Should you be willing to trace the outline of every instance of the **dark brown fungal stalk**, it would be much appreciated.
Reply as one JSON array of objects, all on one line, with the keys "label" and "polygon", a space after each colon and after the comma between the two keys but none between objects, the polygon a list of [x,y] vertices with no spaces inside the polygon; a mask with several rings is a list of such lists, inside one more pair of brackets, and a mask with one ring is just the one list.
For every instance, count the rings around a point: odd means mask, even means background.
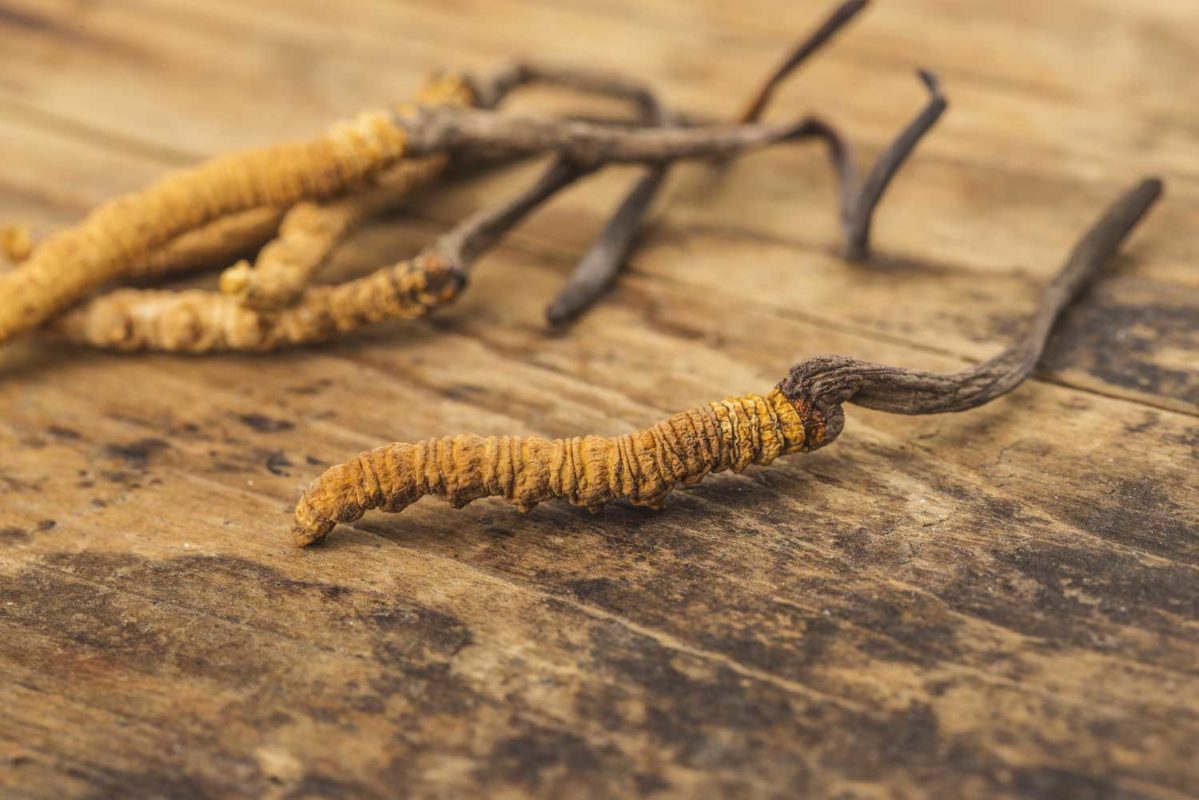
[{"label": "dark brown fungal stalk", "polygon": [[[947,108],[949,103],[942,93],[937,75],[921,69],[918,74],[930,94],[929,102],[916,117],[880,156],[862,184],[850,195],[846,179],[853,167],[839,166],[846,198],[843,208],[844,253],[847,260],[859,261],[869,257],[871,227],[874,215],[883,194],[900,168],[909,158],[916,146],[936,123]],[[848,163],[848,154],[842,157]]]},{"label": "dark brown fungal stalk", "polygon": [[437,255],[451,263],[465,276],[476,260],[485,252],[493,247],[531,212],[562,189],[591,172],[595,167],[580,165],[558,157],[546,168],[533,185],[515,197],[490,209],[479,211],[461,223],[431,246],[426,252]]},{"label": "dark brown fungal stalk", "polygon": [[738,120],[742,122],[752,122],[758,120],[772,98],[775,91],[788,76],[818,50],[826,44],[868,5],[868,0],[848,0],[837,7],[808,37],[803,40],[784,58],[753,95]]},{"label": "dark brown fungal stalk", "polygon": [[598,166],[613,163],[638,164],[659,164],[681,159],[702,159],[734,156],[750,150],[811,134],[809,117],[805,116],[788,123],[769,123],[722,125],[688,128],[630,128],[626,126],[533,116],[508,115],[479,109],[415,106],[396,110],[393,115],[397,125],[406,135],[406,157],[418,157],[441,151],[464,152],[480,150],[511,158],[553,152],[583,165]]},{"label": "dark brown fungal stalk", "polygon": [[[643,218],[665,177],[668,169],[664,164],[647,168],[570,275],[565,286],[546,308],[546,317],[550,324],[557,324],[573,317],[592,305],[615,279],[632,247]],[[633,102],[639,109],[638,119],[645,125],[662,126],[675,124],[674,116],[667,111],[649,88],[624,76],[588,70],[531,63],[514,63],[494,72],[487,79],[475,81],[476,94],[482,107],[491,107],[516,86],[539,82]]]},{"label": "dark brown fungal stalk", "polygon": [[1076,245],[1062,269],[1043,290],[1037,309],[1024,331],[1010,347],[992,359],[960,373],[942,374],[881,365],[836,355],[815,357],[795,365],[779,387],[791,400],[811,403],[822,411],[829,423],[829,442],[841,428],[841,405],[847,402],[888,413],[918,415],[964,411],[980,406],[1016,388],[1027,379],[1039,360],[1054,325],[1061,313],[1085,288],[1158,199],[1163,191],[1162,181],[1152,177],[1141,182],[1111,206]]},{"label": "dark brown fungal stalk", "polygon": [[644,218],[667,174],[667,166],[655,166],[647,169],[624,198],[593,244],[580,260],[563,287],[545,309],[546,321],[552,325],[560,325],[575,318],[596,303],[616,280],[626,261],[640,232]]},{"label": "dark brown fungal stalk", "polygon": [[[871,221],[884,190],[920,140],[945,110],[946,102],[939,90],[935,76],[922,70],[919,75],[933,96],[929,103],[881,156],[865,182],[859,187],[850,146],[836,129],[823,120],[811,120],[815,134],[825,139],[838,180],[840,217],[846,258],[852,262],[868,257]],[[561,324],[575,318],[596,302],[615,281],[630,253],[649,208],[669,169],[667,164],[648,168],[623,201],[592,247],[580,261],[562,291],[546,309],[547,320],[551,325]],[[849,0],[840,5],[807,37],[799,42],[759,86],[738,120],[743,123],[757,123],[781,83],[825,45],[868,5],[868,0]],[[668,117],[661,124],[679,124],[678,118]]]},{"label": "dark brown fungal stalk", "polygon": [[384,446],[330,469],[309,486],[296,507],[293,537],[302,546],[323,539],[337,523],[356,520],[371,508],[397,513],[427,493],[445,497],[455,508],[486,496],[500,496],[524,512],[545,500],[560,498],[597,512],[604,503],[620,498],[657,509],[675,487],[700,481],[710,473],[768,464],[779,456],[821,448],[836,439],[844,424],[842,405],[848,402],[893,413],[922,414],[968,410],[1014,389],[1029,376],[1059,315],[1094,277],[1161,195],[1161,181],[1148,178],[1115,202],[1078,243],[1060,272],[1045,288],[1036,314],[1012,347],[979,366],[953,374],[939,374],[869,363],[842,356],[821,356],[799,363],[769,394],[729,398],[677,414],[647,429],[616,438],[590,436],[551,440],[534,437],[481,437],[469,434]]},{"label": "dark brown fungal stalk", "polygon": [[[848,143],[831,127],[826,133],[831,159],[838,177],[840,196],[840,212],[845,259],[859,262],[869,256],[871,227],[874,213],[887,187],[918,144],[937,122],[948,107],[948,101],[941,92],[939,80],[933,72],[921,69],[917,73],[930,94],[929,102],[882,153],[861,185],[857,183],[857,169]],[[762,85],[740,118],[741,123],[751,123],[759,120],[776,88],[792,69],[867,6],[867,0],[849,0],[837,8],[812,36],[787,57]]]},{"label": "dark brown fungal stalk", "polygon": [[[841,133],[824,119],[808,117],[789,134],[777,135],[765,145],[807,138],[824,139],[837,177],[844,253],[847,260],[860,261],[869,256],[871,226],[874,214],[888,185],[912,153],[916,145],[947,109],[947,101],[934,74],[922,70],[917,74],[932,96],[919,114],[881,154],[864,182],[858,184],[856,167],[851,148]],[[614,281],[630,251],[643,219],[666,172],[668,164],[650,168],[625,199],[597,241],[572,274],[567,285],[547,310],[547,319],[553,324],[565,322],[589,308]]]},{"label": "dark brown fungal stalk", "polygon": [[[938,121],[948,107],[948,101],[941,90],[939,80],[935,74],[926,70],[918,70],[918,76],[930,94],[929,100],[917,115],[879,156],[865,180],[859,185],[857,179],[857,167],[849,144],[831,126],[824,134],[830,150],[830,158],[838,178],[844,257],[850,261],[862,261],[870,254],[870,233],[874,214],[886,189],[899,170],[910,157],[916,146]],[[756,115],[743,121],[756,121]]]}]

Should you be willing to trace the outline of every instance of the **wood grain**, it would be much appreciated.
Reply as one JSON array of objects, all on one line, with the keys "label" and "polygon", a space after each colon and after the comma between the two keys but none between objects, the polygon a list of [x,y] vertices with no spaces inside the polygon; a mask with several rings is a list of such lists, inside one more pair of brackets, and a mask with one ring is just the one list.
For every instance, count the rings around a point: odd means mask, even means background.
[{"label": "wood grain", "polygon": [[[875,151],[921,102],[913,66],[939,70],[955,105],[883,204],[874,261],[853,267],[837,259],[832,183],[817,149],[768,151],[728,166],[677,169],[626,276],[599,309],[564,334],[547,333],[540,313],[635,172],[614,169],[571,189],[484,261],[462,302],[426,323],[387,325],[340,343],[267,357],[118,357],[25,340],[0,351],[0,792],[8,796],[497,796],[1188,797],[1199,783],[1193,744],[1199,737],[1199,271],[1199,106],[1189,102],[1199,41],[1191,2],[886,0],[877,6],[782,95],[778,109],[826,109],[864,151]],[[50,231],[71,223],[97,202],[211,153],[322,130],[331,119],[413,93],[427,72],[534,52],[639,71],[684,109],[726,115],[790,39],[821,14],[820,3],[463,0],[455,4],[245,0],[3,0],[0,20],[0,214]],[[370,515],[310,552],[293,549],[286,536],[291,503],[323,466],[380,443],[452,433],[613,436],[722,395],[769,389],[798,358],[829,351],[921,368],[953,369],[998,351],[1085,224],[1120,188],[1150,170],[1166,178],[1169,195],[1104,279],[1066,319],[1036,379],[1011,396],[969,414],[907,419],[854,409],[836,446],[676,493],[661,513],[617,505],[597,517],[554,503],[522,516],[495,500],[456,511],[427,499],[399,516]],[[412,252],[456,219],[508,193],[536,169],[528,165],[419,195],[405,214],[364,231],[338,258],[326,278],[357,274]],[[521,106],[561,110],[568,99],[535,92]]]}]

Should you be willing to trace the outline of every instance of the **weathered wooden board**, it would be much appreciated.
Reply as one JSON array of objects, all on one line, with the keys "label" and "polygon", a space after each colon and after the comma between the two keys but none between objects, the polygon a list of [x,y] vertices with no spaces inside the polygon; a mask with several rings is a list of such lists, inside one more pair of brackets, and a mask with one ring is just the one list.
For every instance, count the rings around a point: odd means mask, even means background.
[{"label": "weathered wooden board", "polygon": [[[922,100],[909,70],[918,62],[941,72],[955,105],[888,198],[878,222],[879,258],[859,267],[836,259],[831,185],[819,151],[766,152],[724,168],[677,169],[627,277],[602,306],[567,333],[546,333],[540,311],[634,173],[605,172],[555,201],[484,262],[462,303],[424,324],[391,324],[345,342],[263,358],[115,357],[29,340],[0,349],[0,790],[10,796],[807,796],[1189,797],[1199,783],[1199,269],[1199,106],[1190,101],[1199,45],[1199,8],[1190,2],[886,0],[783,93],[777,112],[825,108],[865,150],[876,149]],[[640,71],[680,108],[725,115],[789,40],[821,14],[821,3],[464,0],[460,3],[4,0],[0,15],[0,214],[50,230],[69,224],[96,202],[212,152],[313,132],[340,116],[411,94],[430,70],[537,52]],[[616,505],[597,517],[551,503],[524,517],[491,500],[457,511],[428,500],[395,517],[371,515],[309,552],[292,549],[285,532],[297,491],[327,464],[384,441],[451,433],[616,434],[702,400],[770,386],[802,356],[835,351],[911,366],[952,369],[997,351],[1082,227],[1115,192],[1148,170],[1165,176],[1170,194],[1104,281],[1067,317],[1037,380],[984,410],[941,418],[900,418],[851,408],[845,435],[830,449],[679,492],[660,513]],[[512,191],[532,173],[524,166],[415,198],[410,213],[365,230],[336,261],[330,279],[407,254],[459,217]],[[566,99],[535,92],[521,106],[563,109]]]}]

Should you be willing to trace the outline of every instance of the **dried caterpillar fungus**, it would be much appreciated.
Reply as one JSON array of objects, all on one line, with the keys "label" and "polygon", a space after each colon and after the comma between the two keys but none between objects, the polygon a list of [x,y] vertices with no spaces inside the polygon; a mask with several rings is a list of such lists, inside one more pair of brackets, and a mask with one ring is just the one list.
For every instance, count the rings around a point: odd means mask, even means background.
[{"label": "dried caterpillar fungus", "polygon": [[174,173],[143,192],[114,199],[96,209],[79,225],[47,240],[17,269],[0,276],[0,342],[39,324],[92,289],[118,277],[125,266],[138,261],[176,237],[229,214],[263,206],[288,206],[302,199],[334,195],[390,166],[404,156],[407,137],[404,129],[390,112],[373,112],[338,126],[326,135],[308,142],[279,145],[246,153],[218,157],[195,168]]},{"label": "dried caterpillar fungus", "polygon": [[[173,240],[235,214],[262,207],[286,208],[304,200],[324,199],[358,189],[403,159],[435,158],[463,152],[507,159],[550,153],[590,170],[611,163],[665,164],[678,159],[725,157],[784,141],[827,136],[828,127],[807,116],[785,123],[656,128],[546,118],[509,116],[456,103],[401,105],[390,111],[369,112],[312,141],[220,157],[191,169],[175,172],[144,191],[103,203],[77,226],[47,240],[18,268],[0,276],[0,342],[38,325],[98,287],[122,277]],[[472,83],[447,80],[445,92],[458,91],[462,98],[473,96]]]},{"label": "dried caterpillar fungus", "polygon": [[296,509],[294,537],[302,546],[323,538],[337,523],[356,520],[369,508],[397,512],[426,494],[440,495],[456,508],[483,497],[498,495],[525,512],[544,500],[559,498],[594,511],[609,501],[624,498],[635,504],[659,508],[673,487],[696,483],[709,474],[729,470],[739,472],[751,464],[766,465],[779,456],[814,449],[824,444],[825,426],[819,412],[805,402],[793,403],[777,388],[765,396],[752,394],[712,403],[676,414],[648,429],[613,438],[594,436],[550,440],[534,437],[480,437],[468,434],[411,444],[396,443],[362,454],[355,460],[330,469],[308,488]]},{"label": "dried caterpillar fungus", "polygon": [[284,217],[284,210],[276,207],[263,206],[227,215],[176,237],[131,265],[121,277],[139,279],[174,275],[203,269],[260,247],[274,235]]},{"label": "dried caterpillar fungus", "polygon": [[388,318],[416,318],[455,299],[465,284],[468,268],[481,253],[500,239],[510,226],[558,190],[587,171],[567,162],[555,162],[533,186],[500,207],[476,213],[455,227],[417,257],[338,285],[307,289],[295,304],[281,309],[260,310],[245,305],[233,296],[203,291],[176,292],[121,290],[98,296],[56,318],[53,329],[71,341],[100,348],[128,351],[145,350],[197,353],[231,350],[261,352],[287,346],[326,340]]},{"label": "dried caterpillar fungus", "polygon": [[292,532],[297,544],[308,545],[325,537],[337,523],[356,520],[368,509],[398,512],[427,493],[442,496],[457,508],[481,497],[500,496],[524,511],[555,497],[595,510],[610,500],[621,499],[657,508],[675,486],[699,481],[710,473],[767,463],[784,454],[814,450],[835,440],[843,428],[845,402],[901,415],[961,412],[984,404],[1018,387],[1034,370],[1058,315],[1077,297],[1159,198],[1163,187],[1157,179],[1146,179],[1116,201],[1080,240],[1055,278],[1045,287],[1036,313],[1013,345],[993,359],[957,373],[940,374],[870,363],[842,356],[819,356],[796,364],[770,394],[734,398],[677,414],[648,429],[617,438],[592,436],[553,440],[539,438],[458,436],[387,445],[327,470],[306,489],[296,507]]},{"label": "dried caterpillar fungus", "polygon": [[[137,260],[122,267],[120,278],[138,280],[176,275],[202,269],[260,247],[274,235],[284,215],[284,209],[270,207],[258,207],[225,216],[175,237]],[[26,225],[0,226],[0,250],[12,263],[21,263],[31,255],[35,246],[30,228]]]},{"label": "dried caterpillar fungus", "polygon": [[399,203],[415,188],[433,181],[443,171],[448,159],[444,154],[402,162],[380,177],[378,184],[324,203],[305,201],[293,206],[282,220],[276,238],[263,247],[253,266],[243,260],[221,274],[220,291],[255,309],[281,308],[292,304],[299,299],[314,272],[327,260],[341,241],[356,227]]},{"label": "dried caterpillar fungus", "polygon": [[[612,163],[637,163],[661,166],[678,159],[726,157],[778,142],[817,137],[827,140],[836,155],[845,153],[835,132],[822,121],[806,116],[785,124],[662,125],[670,119],[648,88],[638,81],[588,68],[564,68],[516,62],[487,79],[448,74],[426,86],[417,102],[363,115],[309,142],[276,146],[222,157],[170,175],[148,189],[103,204],[77,226],[45,241],[21,267],[0,276],[0,342],[38,325],[97,288],[120,278],[188,269],[259,237],[262,231],[239,216],[256,209],[287,209],[299,204],[276,246],[268,249],[256,270],[242,264],[225,274],[224,289],[251,307],[268,311],[296,301],[313,270],[356,219],[356,204],[320,208],[303,203],[368,192],[371,181],[406,159],[430,159],[406,173],[415,183],[438,174],[449,158],[465,154],[463,161],[510,159],[546,153],[592,168]],[[640,126],[501,115],[490,109],[513,88],[538,81],[634,101],[641,110]],[[613,224],[601,236],[594,255],[585,258],[585,274],[550,312],[552,318],[572,315],[594,301],[631,245],[633,229],[652,198],[657,180],[639,183]],[[846,6],[803,43],[770,78],[772,87],[862,8],[862,0],[847,0]],[[373,198],[360,197],[369,213]]]},{"label": "dried caterpillar fungus", "polygon": [[102,295],[56,318],[53,329],[70,341],[103,349],[130,351],[154,350],[170,352],[203,353],[232,350],[254,352],[271,351],[283,346],[324,341],[366,325],[393,318],[418,318],[455,299],[464,284],[464,275],[455,263],[435,255],[424,255],[343,284],[308,289],[294,305],[268,312],[245,306],[236,298],[202,290],[180,291],[118,290]]},{"label": "dried caterpillar fungus", "polygon": [[[248,306],[260,309],[281,308],[297,301],[314,273],[329,257],[343,238],[362,223],[393,208],[413,190],[436,180],[450,163],[448,154],[439,153],[425,158],[405,160],[380,175],[376,181],[342,197],[323,202],[303,201],[291,208],[283,219],[277,237],[264,248],[253,265],[243,261],[226,270],[221,276],[220,291],[235,296]],[[418,94],[417,103],[465,107],[475,104],[474,92],[465,77],[456,73],[445,73],[429,81]]]}]

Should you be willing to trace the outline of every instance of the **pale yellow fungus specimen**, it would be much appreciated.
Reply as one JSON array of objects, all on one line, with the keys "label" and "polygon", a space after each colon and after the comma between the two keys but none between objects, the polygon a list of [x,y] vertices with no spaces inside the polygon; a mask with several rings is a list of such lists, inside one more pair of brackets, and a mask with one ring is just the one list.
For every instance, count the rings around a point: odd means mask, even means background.
[{"label": "pale yellow fungus specimen", "polygon": [[258,207],[228,215],[176,237],[131,265],[121,277],[138,279],[163,277],[202,270],[228,261],[235,256],[258,249],[275,235],[284,216],[284,209],[273,207]]},{"label": "pale yellow fungus specimen", "polygon": [[531,187],[502,205],[475,213],[442,236],[415,258],[335,286],[308,288],[292,306],[265,310],[248,307],[233,296],[206,291],[172,292],[128,289],[110,292],[91,299],[55,319],[51,328],[71,341],[96,347],[126,351],[147,350],[199,353],[227,350],[260,351],[326,340],[390,318],[417,318],[458,297],[472,263],[526,214],[588,170],[560,160],[550,167]]}]

